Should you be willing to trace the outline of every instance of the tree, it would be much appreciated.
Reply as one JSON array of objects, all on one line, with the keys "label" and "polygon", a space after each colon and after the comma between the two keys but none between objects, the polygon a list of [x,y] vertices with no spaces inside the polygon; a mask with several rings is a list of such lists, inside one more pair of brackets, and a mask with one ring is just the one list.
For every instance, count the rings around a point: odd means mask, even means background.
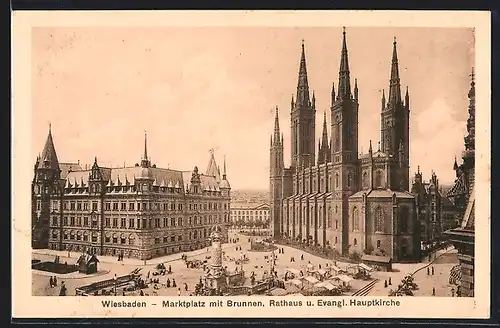
[{"label": "tree", "polygon": [[389,292],[389,296],[414,296],[414,295],[413,291],[418,290],[418,286],[414,281],[414,277],[410,275],[406,276],[405,276],[399,285],[397,290],[390,290]]}]

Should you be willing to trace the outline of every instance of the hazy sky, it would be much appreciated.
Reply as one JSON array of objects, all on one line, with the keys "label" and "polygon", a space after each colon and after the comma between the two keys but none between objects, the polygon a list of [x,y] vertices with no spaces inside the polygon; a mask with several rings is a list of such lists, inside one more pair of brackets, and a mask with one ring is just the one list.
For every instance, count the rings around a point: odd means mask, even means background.
[{"label": "hazy sky", "polygon": [[[50,121],[60,162],[79,161],[84,165],[92,163],[95,155],[102,165],[115,167],[140,163],[144,141],[144,129],[148,134],[148,152],[156,166],[190,171],[196,165],[204,172],[208,163],[210,148],[215,148],[218,164],[222,167],[223,155],[227,156],[228,179],[234,189],[267,189],[269,177],[269,140],[273,130],[274,107],[279,105],[281,126],[285,140],[285,166],[290,164],[290,99],[296,91],[301,40],[305,40],[309,85],[316,94],[317,118],[317,138],[321,133],[323,111],[329,110],[332,81],[337,85],[341,46],[342,28],[197,28],[171,27],[148,28],[37,28],[33,29],[32,60],[32,148],[33,159],[42,150]],[[397,37],[402,89],[408,86],[410,91],[411,177],[419,165],[427,181],[433,168],[443,185],[454,181],[453,156],[460,157],[465,129],[471,68],[474,64],[474,35],[471,29],[447,28],[346,28],[352,83],[358,78],[360,108],[359,117],[359,150],[367,151],[370,138],[377,145],[380,133],[380,103],[382,88],[388,90],[393,37]]]}]

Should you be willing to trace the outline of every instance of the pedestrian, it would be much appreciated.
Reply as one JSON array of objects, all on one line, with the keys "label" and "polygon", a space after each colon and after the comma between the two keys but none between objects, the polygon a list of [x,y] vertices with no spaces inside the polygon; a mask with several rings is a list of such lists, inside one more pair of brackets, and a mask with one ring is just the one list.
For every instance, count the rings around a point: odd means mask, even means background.
[{"label": "pedestrian", "polygon": [[123,289],[122,292],[122,296],[126,296],[125,291],[125,289]]},{"label": "pedestrian", "polygon": [[322,267],[320,263],[319,265],[319,269],[323,268]]},{"label": "pedestrian", "polygon": [[58,286],[57,285],[57,278],[55,275],[53,278],[54,287]]},{"label": "pedestrian", "polygon": [[435,272],[434,267],[431,267],[432,276],[433,275],[434,275]]},{"label": "pedestrian", "polygon": [[52,275],[49,279],[49,284],[52,289],[54,286],[53,282],[53,278]]},{"label": "pedestrian", "polygon": [[387,280],[385,280],[384,283],[384,288],[387,288],[388,286]]},{"label": "pedestrian", "polygon": [[64,281],[61,283],[61,287],[60,291],[59,296],[66,296],[67,289],[66,288]]},{"label": "pedestrian", "polygon": [[178,288],[178,296],[181,296],[181,288]]},{"label": "pedestrian", "polygon": [[392,281],[390,276],[389,279],[389,280],[388,284],[391,285],[392,285]]},{"label": "pedestrian", "polygon": [[169,274],[173,272],[172,271],[171,265],[169,265],[168,270],[168,272]]},{"label": "pedestrian", "polygon": [[450,296],[454,297],[455,296],[455,292],[454,288],[451,288],[451,291],[452,295]]},{"label": "pedestrian", "polygon": [[302,253],[301,258],[301,260],[304,260],[304,255]]},{"label": "pedestrian", "polygon": [[188,287],[187,283],[183,284],[185,285],[185,291],[188,291]]},{"label": "pedestrian", "polygon": [[166,287],[169,288],[170,288],[171,283],[169,277],[166,282]]},{"label": "pedestrian", "polygon": [[175,279],[172,279],[172,287],[175,287],[173,288],[177,287]]},{"label": "pedestrian", "polygon": [[144,293],[142,289],[140,291],[140,296],[144,296]]},{"label": "pedestrian", "polygon": [[427,275],[430,275],[430,270],[428,266],[427,269]]},{"label": "pedestrian", "polygon": [[436,296],[435,291],[435,287],[433,287],[432,290],[432,296]]}]

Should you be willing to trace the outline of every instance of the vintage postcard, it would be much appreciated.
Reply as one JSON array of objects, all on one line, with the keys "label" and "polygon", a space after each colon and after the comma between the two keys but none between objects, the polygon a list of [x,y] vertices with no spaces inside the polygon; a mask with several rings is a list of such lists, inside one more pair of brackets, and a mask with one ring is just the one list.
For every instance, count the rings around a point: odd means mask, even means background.
[{"label": "vintage postcard", "polygon": [[204,12],[34,12],[13,12],[13,316],[18,318],[133,317],[182,318],[234,317],[403,318],[488,318],[490,295],[490,15],[486,12],[317,11]]}]

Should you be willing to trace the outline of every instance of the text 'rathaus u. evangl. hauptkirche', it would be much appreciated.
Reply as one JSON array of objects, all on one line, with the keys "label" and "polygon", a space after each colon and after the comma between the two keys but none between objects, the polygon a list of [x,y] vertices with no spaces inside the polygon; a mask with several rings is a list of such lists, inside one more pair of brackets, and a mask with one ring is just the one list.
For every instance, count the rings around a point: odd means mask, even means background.
[{"label": "text 'rathaus u. evangl. hauptkirche'", "polygon": [[225,159],[222,175],[216,163],[213,150],[205,174],[199,172],[196,165],[192,171],[182,171],[157,167],[148,156],[146,138],[141,162],[129,167],[112,168],[100,166],[96,157],[91,169],[83,169],[79,163],[59,163],[51,131],[50,130],[42,153],[37,157],[32,184],[32,247],[86,252],[103,255],[119,255],[144,259],[202,248],[208,246],[210,229],[216,223],[222,227],[222,239],[227,242],[227,228],[230,223],[230,194],[231,188],[226,175],[226,164]]},{"label": "text 'rathaus u. evangl. hauptkirche'", "polygon": [[355,252],[359,254],[377,252],[396,261],[418,259],[420,255],[421,227],[418,217],[418,207],[414,195],[410,192],[409,169],[410,140],[409,133],[410,99],[407,87],[404,97],[400,82],[396,39],[393,43],[389,90],[381,96],[381,141],[373,146],[370,141],[368,153],[360,155],[358,151],[358,116],[359,108],[357,79],[351,84],[346,33],[344,29],[338,85],[332,87],[330,112],[331,134],[329,139],[325,113],[322,136],[317,146],[315,137],[316,103],[314,92],[310,93],[307,74],[305,48],[303,43],[300,62],[297,91],[291,102],[291,167],[284,167],[284,141],[280,131],[277,109],[270,151],[270,174],[271,222],[274,236],[319,247],[330,247],[345,255]]}]

